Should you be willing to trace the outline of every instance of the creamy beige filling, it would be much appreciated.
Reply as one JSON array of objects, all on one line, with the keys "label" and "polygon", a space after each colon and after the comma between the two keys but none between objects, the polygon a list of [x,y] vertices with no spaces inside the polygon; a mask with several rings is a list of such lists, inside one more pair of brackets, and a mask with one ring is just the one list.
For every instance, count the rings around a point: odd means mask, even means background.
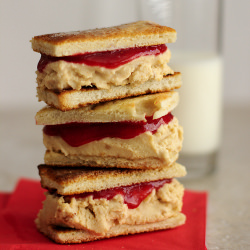
[{"label": "creamy beige filling", "polygon": [[177,159],[179,151],[181,150],[183,138],[183,128],[178,124],[178,120],[174,117],[172,121],[167,124],[161,125],[155,134],[148,131],[131,139],[109,138],[105,138],[101,140],[91,142],[78,147],[72,147],[65,142],[60,136],[49,136],[43,133],[43,138],[44,144],[48,150],[62,153],[68,158],[77,156],[77,158],[82,159],[88,156],[112,157],[128,159],[157,158],[169,165]]},{"label": "creamy beige filling", "polygon": [[64,61],[60,61],[49,63],[46,67],[43,72],[37,71],[37,82],[39,87],[60,91],[67,89],[72,89],[79,90],[84,86],[94,86],[98,89],[109,89],[112,85],[119,86],[130,84],[140,84],[151,79],[161,80],[164,75],[175,73],[166,63],[170,61],[171,54],[168,48],[167,51],[159,55],[143,56],[136,59],[124,65],[122,65],[114,69],[110,69],[97,66],[88,66],[84,64],[72,63]]},{"label": "creamy beige filling", "polygon": [[161,221],[173,216],[180,212],[182,207],[182,201],[184,190],[183,186],[176,180],[174,178],[170,184],[166,184],[157,191],[153,190],[151,194],[145,198],[137,208],[133,209],[129,209],[127,205],[124,203],[123,196],[119,194],[110,200],[103,198],[99,199],[95,199],[91,196],[76,199],[72,197],[69,201],[63,197],[57,197],[56,195],[46,194],[46,199],[43,204],[43,209],[38,213],[38,218],[44,221],[49,225],[55,225],[87,230],[99,235],[103,234],[109,230],[113,226],[125,224],[129,225],[142,224],[153,222]]}]

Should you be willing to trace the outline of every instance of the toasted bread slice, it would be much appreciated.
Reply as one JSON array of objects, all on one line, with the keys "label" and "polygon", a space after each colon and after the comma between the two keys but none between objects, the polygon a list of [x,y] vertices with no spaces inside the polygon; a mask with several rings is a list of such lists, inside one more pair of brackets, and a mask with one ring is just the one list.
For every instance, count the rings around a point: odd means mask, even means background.
[{"label": "toasted bread slice", "polygon": [[53,190],[57,190],[57,194],[66,195],[77,194],[85,192],[90,192],[103,190],[120,186],[125,186],[135,184],[135,183],[146,182],[163,179],[170,179],[176,177],[181,177],[186,175],[186,171],[185,167],[175,162],[172,166],[154,170],[150,169],[146,170],[118,169],[105,169],[97,168],[99,169],[82,167],[82,168],[57,167],[53,167],[45,165],[38,165],[39,173],[41,179],[41,183],[42,187],[48,189]]},{"label": "toasted bread slice", "polygon": [[181,213],[177,213],[176,216],[173,216],[165,220],[157,222],[144,224],[134,225],[118,225],[111,228],[108,232],[103,235],[97,235],[85,230],[80,230],[69,228],[60,227],[51,225],[47,225],[43,220],[37,219],[36,221],[36,225],[39,231],[57,243],[63,244],[80,243],[92,241],[119,236],[120,235],[126,235],[159,230],[174,228],[184,224],[186,219],[185,215]]},{"label": "toasted bread slice", "polygon": [[80,90],[66,90],[61,92],[57,92],[47,89],[37,88],[37,92],[39,101],[43,101],[49,105],[63,111],[80,108],[87,105],[91,105],[103,102],[114,100],[121,99],[129,97],[152,93],[159,93],[169,91],[180,88],[182,83],[181,78],[181,73],[176,72],[172,75],[168,75],[164,77],[161,81],[153,80],[148,81],[142,84],[133,86],[129,85],[119,86],[115,86],[108,90],[104,89],[100,90],[93,88],[84,88]]},{"label": "toasted bread slice", "polygon": [[[178,159],[180,147],[177,152],[171,152],[171,156],[170,156],[163,161],[160,157],[156,158],[157,157],[148,157],[135,159],[123,158],[108,156],[100,156],[92,155],[94,156],[79,155],[75,155],[65,156],[65,154],[58,152],[47,150],[46,151],[44,156],[44,160],[45,164],[52,166],[56,166],[60,167],[64,166],[75,167],[80,167],[84,166],[89,167],[112,168],[116,168],[139,169],[154,169],[161,168],[165,165],[171,165],[174,161]],[[170,151],[168,148],[164,151]],[[178,140],[178,144],[182,143],[182,140],[180,143]]]},{"label": "toasted bread slice", "polygon": [[90,30],[61,33],[49,34],[33,37],[31,41],[33,50],[40,53],[58,57],[72,55],[80,53],[100,51],[105,51],[138,46],[147,46],[175,42],[176,38],[176,32],[174,29],[151,22],[147,21],[139,21],[112,27]]},{"label": "toasted bread slice", "polygon": [[150,117],[153,116],[153,119],[157,119],[167,114],[173,110],[177,105],[179,101],[179,96],[178,92],[172,91],[162,93],[150,94],[137,97],[134,97],[97,104],[98,105],[91,105],[80,108],[67,111],[63,111],[47,106],[37,112],[35,119],[36,119],[36,124],[41,125],[50,125],[63,124],[73,122],[89,122],[93,123],[100,122],[104,123],[109,122],[134,121],[146,121],[146,117]]}]

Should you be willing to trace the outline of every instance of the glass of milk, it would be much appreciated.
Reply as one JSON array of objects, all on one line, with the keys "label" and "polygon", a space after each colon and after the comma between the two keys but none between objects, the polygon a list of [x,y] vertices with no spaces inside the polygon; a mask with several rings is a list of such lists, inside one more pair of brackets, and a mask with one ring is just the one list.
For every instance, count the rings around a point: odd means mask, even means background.
[{"label": "glass of milk", "polygon": [[169,64],[173,70],[182,73],[183,86],[178,90],[180,93],[180,103],[173,113],[178,119],[184,130],[184,138],[183,147],[178,161],[186,166],[188,172],[187,178],[192,179],[204,176],[216,169],[217,163],[217,158],[220,146],[222,102],[222,82],[223,62],[221,52],[221,26],[222,0],[140,0],[139,12],[140,14],[140,19],[151,20],[156,22],[176,29],[177,33],[177,41],[173,44],[167,44],[171,52],[171,58]]},{"label": "glass of milk", "polygon": [[172,56],[169,64],[173,70],[181,72],[182,76],[183,84],[180,90],[180,102],[174,113],[184,130],[184,138],[183,147],[178,161],[186,166],[188,173],[187,178],[196,178],[204,176],[214,170],[217,165],[217,158],[220,146],[222,109],[222,81],[223,63],[220,45],[221,32],[220,27],[222,9],[221,0],[175,0],[171,1],[172,25],[177,31],[177,42],[170,47]]},{"label": "glass of milk", "polygon": [[222,90],[222,59],[220,55],[211,52],[187,51],[176,51],[172,65],[173,69],[182,73],[183,84],[180,90],[180,102],[178,106],[174,111],[174,115],[178,118],[179,122],[184,128],[184,136],[183,147],[179,158],[179,162],[185,165],[188,171],[188,177],[198,177],[207,174],[215,169],[217,162],[217,155],[220,147],[220,143],[222,100],[221,94]]}]

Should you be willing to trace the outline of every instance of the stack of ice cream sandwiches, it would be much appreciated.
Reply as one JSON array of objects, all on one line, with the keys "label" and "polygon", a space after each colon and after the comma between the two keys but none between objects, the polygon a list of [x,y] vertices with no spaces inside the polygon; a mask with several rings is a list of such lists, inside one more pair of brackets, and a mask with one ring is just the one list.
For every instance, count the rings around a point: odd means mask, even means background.
[{"label": "stack of ice cream sandwiches", "polygon": [[37,67],[37,94],[40,101],[44,101],[47,105],[36,114],[36,123],[43,126],[43,141],[46,148],[44,163],[38,166],[42,187],[47,189],[46,198],[35,222],[39,231],[54,241],[60,243],[79,243],[117,236],[172,228],[185,224],[185,215],[181,212],[184,187],[174,178],[184,176],[186,172],[185,167],[176,162],[182,146],[183,134],[182,128],[171,112],[178,105],[179,95],[175,90],[181,86],[181,74],[172,70],[167,64],[171,55],[167,44],[176,41],[176,30],[147,21],[139,21],[113,27],[73,32],[49,34],[32,37],[32,49],[42,54]]}]

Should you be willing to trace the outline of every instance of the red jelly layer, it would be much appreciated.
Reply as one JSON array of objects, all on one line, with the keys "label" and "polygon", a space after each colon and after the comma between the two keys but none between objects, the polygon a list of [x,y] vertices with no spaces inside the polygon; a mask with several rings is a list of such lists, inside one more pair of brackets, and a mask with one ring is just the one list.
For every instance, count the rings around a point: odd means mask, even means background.
[{"label": "red jelly layer", "polygon": [[154,55],[158,55],[165,52],[167,50],[167,46],[164,44],[160,44],[162,45],[158,45],[139,47],[127,48],[123,49],[108,51],[97,52],[91,53],[78,54],[71,56],[58,57],[54,57],[43,54],[41,54],[41,57],[37,67],[38,71],[41,72],[43,71],[48,63],[55,62],[61,60],[68,62],[81,64],[85,64],[89,66],[98,66],[107,68],[111,69],[116,68],[133,60],[141,56]]},{"label": "red jelly layer", "polygon": [[165,180],[160,180],[154,181],[135,184],[129,186],[125,186],[113,188],[105,190],[90,192],[88,192],[80,194],[65,196],[66,197],[79,199],[80,198],[84,198],[91,195],[93,196],[93,199],[97,199],[104,198],[108,200],[112,199],[115,195],[120,194],[124,197],[124,203],[127,204],[128,208],[131,209],[137,208],[144,199],[155,189],[157,190],[161,188],[164,184],[173,182],[172,181],[172,179],[163,179]]},{"label": "red jelly layer", "polygon": [[151,118],[153,117],[147,117],[147,122],[139,121],[141,122],[132,122],[128,121],[120,122],[98,123],[71,123],[55,125],[48,125],[44,126],[43,131],[46,135],[51,136],[59,136],[69,145],[73,147],[77,147],[93,141],[102,139],[108,137],[113,137],[123,139],[130,139],[135,137],[147,131],[149,131],[154,134],[161,125],[169,123],[173,118],[173,114],[169,113],[163,117],[156,119]]}]

